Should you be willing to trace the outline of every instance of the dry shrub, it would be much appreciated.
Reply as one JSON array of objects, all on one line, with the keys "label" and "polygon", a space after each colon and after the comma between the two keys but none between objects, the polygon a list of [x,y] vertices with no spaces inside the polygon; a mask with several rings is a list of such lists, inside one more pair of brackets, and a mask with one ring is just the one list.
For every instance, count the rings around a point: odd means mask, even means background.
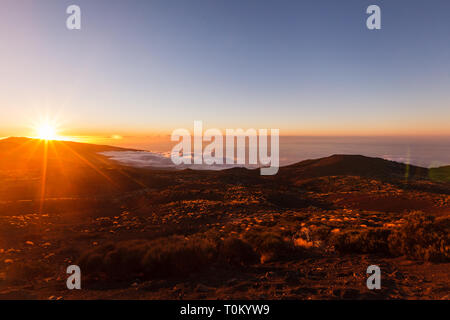
[{"label": "dry shrub", "polygon": [[241,239],[235,238],[229,238],[225,239],[221,248],[221,258],[227,263],[233,266],[243,266],[255,264],[259,261],[259,256],[254,250],[252,246],[246,241]]},{"label": "dry shrub", "polygon": [[397,256],[405,255],[409,258],[428,261],[443,262],[450,261],[450,216],[437,218],[420,212],[415,212],[406,217],[406,223],[398,229],[378,228],[345,231],[335,234],[330,237],[329,243],[334,246],[337,251],[345,253],[382,253]]},{"label": "dry shrub", "polygon": [[312,225],[314,226],[302,227],[293,237],[296,238],[295,242],[297,242],[299,246],[303,246],[301,244],[303,239],[307,243],[311,243],[315,246],[319,246],[323,241],[328,239],[332,229],[328,226],[324,225],[318,226]]},{"label": "dry shrub", "polygon": [[183,276],[206,269],[216,260],[217,254],[217,244],[206,238],[195,237],[186,239],[175,238],[167,240],[165,239],[154,241],[143,257],[142,263],[144,272],[151,277],[170,276]]},{"label": "dry shrub", "polygon": [[149,241],[145,240],[133,240],[107,244],[93,249],[85,253],[79,260],[79,265],[87,274],[96,276],[105,275],[109,278],[121,280],[140,278],[161,278],[183,276],[206,270],[216,263],[222,266],[244,266],[253,264],[258,262],[259,256],[248,242],[235,238],[228,238],[223,241],[211,236],[198,235],[187,238],[176,236]]},{"label": "dry shrub", "polygon": [[45,278],[50,276],[53,272],[49,265],[39,261],[34,261],[32,262],[16,262],[10,265],[7,270],[5,275],[5,279],[7,282],[18,283],[23,283],[32,281],[37,280],[41,280]]},{"label": "dry shrub", "polygon": [[405,255],[410,258],[438,262],[446,262],[450,261],[450,216],[437,218],[426,215],[420,212],[416,212],[407,217],[407,222],[400,228],[392,233],[389,238],[389,247],[391,252],[396,255]]},{"label": "dry shrub", "polygon": [[210,240],[200,237],[185,238],[183,237],[176,236],[172,237],[150,241],[144,240],[137,240],[127,241],[101,246],[86,253],[80,258],[79,264],[82,269],[91,274],[96,274],[103,273],[110,277],[124,279],[136,277],[153,278],[161,277],[182,276],[205,269],[216,259],[217,253],[217,244]]},{"label": "dry shrub", "polygon": [[311,238],[314,240],[323,240],[328,238],[332,230],[332,228],[328,226],[324,225],[320,226],[319,226],[311,231]]},{"label": "dry shrub", "polygon": [[247,241],[251,244],[256,252],[260,255],[260,259],[261,263],[285,259],[291,255],[295,249],[292,240],[283,238],[282,235],[272,232],[249,232],[246,236]]},{"label": "dry shrub", "polygon": [[318,247],[319,245],[319,243],[317,242],[309,241],[302,238],[298,238],[294,239],[294,245],[297,247],[306,248],[304,249],[309,249],[314,247]]},{"label": "dry shrub", "polygon": [[333,234],[330,238],[330,244],[334,246],[337,251],[344,253],[389,253],[388,238],[390,234],[390,230],[385,228],[369,228],[371,229],[355,230],[349,230]]}]

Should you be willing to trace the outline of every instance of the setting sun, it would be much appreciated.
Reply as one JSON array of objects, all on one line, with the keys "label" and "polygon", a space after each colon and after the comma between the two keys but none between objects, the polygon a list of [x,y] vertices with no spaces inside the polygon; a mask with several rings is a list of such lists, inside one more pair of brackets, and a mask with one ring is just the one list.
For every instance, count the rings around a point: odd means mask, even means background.
[{"label": "setting sun", "polygon": [[42,140],[57,140],[58,138],[57,132],[55,126],[53,126],[47,123],[37,126],[36,131],[37,136],[36,137]]}]

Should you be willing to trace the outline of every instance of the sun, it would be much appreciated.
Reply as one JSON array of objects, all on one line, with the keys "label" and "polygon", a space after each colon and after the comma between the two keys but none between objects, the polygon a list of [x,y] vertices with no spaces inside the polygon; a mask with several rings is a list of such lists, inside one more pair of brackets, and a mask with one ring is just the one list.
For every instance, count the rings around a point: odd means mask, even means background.
[{"label": "sun", "polygon": [[41,139],[42,140],[54,140],[58,139],[57,133],[55,127],[49,124],[42,124],[38,126],[36,130],[37,132],[37,138]]},{"label": "sun", "polygon": [[29,138],[44,140],[46,141],[53,140],[64,141],[71,139],[63,134],[66,129],[63,125],[62,119],[58,116],[52,116],[47,114],[42,114],[40,115],[35,115],[31,120],[30,118],[28,126],[29,130]]},{"label": "sun", "polygon": [[30,133],[29,138],[38,139],[46,141],[54,140],[63,141],[70,140],[70,138],[61,134],[66,130],[62,125],[62,122],[57,117],[43,116],[36,116],[35,119],[31,120],[28,126]]},{"label": "sun", "polygon": [[43,140],[60,140],[61,138],[58,134],[58,127],[55,123],[48,121],[41,121],[33,125],[34,137],[35,138]]}]

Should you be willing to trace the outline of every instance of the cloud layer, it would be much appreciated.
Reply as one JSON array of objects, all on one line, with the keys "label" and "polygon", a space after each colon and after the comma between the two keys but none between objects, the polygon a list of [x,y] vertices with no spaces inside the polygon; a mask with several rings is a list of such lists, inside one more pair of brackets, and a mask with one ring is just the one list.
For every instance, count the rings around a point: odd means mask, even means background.
[{"label": "cloud layer", "polygon": [[[143,151],[106,151],[99,153],[105,156],[124,165],[141,168],[153,168],[176,169],[185,169],[187,168],[201,170],[221,170],[234,167],[245,167],[242,165],[208,165],[204,164],[200,165],[199,164],[193,165],[174,165],[170,157],[170,153],[166,154]],[[256,168],[256,166],[245,166],[251,168]]]}]

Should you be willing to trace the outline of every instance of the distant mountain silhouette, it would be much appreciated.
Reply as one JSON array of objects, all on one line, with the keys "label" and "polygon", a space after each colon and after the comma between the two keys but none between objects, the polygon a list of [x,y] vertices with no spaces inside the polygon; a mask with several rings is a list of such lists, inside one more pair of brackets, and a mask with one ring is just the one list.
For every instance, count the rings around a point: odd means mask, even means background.
[{"label": "distant mountain silhouette", "polygon": [[427,178],[429,169],[416,166],[387,160],[379,158],[368,157],[360,155],[333,155],[329,157],[311,160],[307,160],[282,168],[282,173],[297,177],[308,178],[324,176],[350,175],[354,176],[373,177],[382,177],[399,178],[403,177],[414,178]]},{"label": "distant mountain silhouette", "polygon": [[276,176],[261,176],[259,170],[250,170],[243,168],[236,168],[219,171],[175,170],[166,170],[125,166],[99,153],[109,151],[138,151],[110,146],[64,141],[51,141],[47,143],[41,140],[25,138],[7,138],[0,141],[0,199],[13,200],[61,197],[78,197],[112,195],[120,195],[126,192],[176,184],[177,177],[188,176],[195,182],[208,180],[220,184],[233,183],[231,184],[260,185],[264,190],[280,187],[294,180],[331,176],[351,176],[372,177],[381,180],[399,180],[421,179],[446,182],[450,181],[450,166],[430,169],[387,160],[356,155],[334,155],[329,157],[304,161],[281,168]]}]

